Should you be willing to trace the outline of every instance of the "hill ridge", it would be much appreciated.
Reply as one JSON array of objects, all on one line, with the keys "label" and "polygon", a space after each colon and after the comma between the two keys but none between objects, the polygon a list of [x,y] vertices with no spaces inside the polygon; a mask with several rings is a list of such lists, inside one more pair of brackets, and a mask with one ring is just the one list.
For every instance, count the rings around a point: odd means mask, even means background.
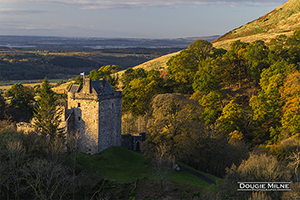
[{"label": "hill ridge", "polygon": [[215,47],[219,47],[228,48],[229,44],[234,41],[239,39],[245,42],[252,42],[256,40],[263,40],[268,43],[270,40],[278,35],[284,34],[288,36],[292,35],[294,31],[300,29],[300,0],[290,0],[285,3],[259,18],[254,20],[250,22],[245,25],[228,32],[221,37],[216,40],[212,42]]}]

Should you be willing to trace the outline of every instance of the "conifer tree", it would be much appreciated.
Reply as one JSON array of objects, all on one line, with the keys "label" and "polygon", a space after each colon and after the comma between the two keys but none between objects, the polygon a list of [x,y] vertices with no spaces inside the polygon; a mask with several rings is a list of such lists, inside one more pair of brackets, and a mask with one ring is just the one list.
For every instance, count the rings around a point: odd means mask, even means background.
[{"label": "conifer tree", "polygon": [[43,82],[41,86],[40,95],[40,97],[34,110],[35,122],[35,128],[40,131],[41,134],[45,136],[49,136],[50,137],[50,141],[57,136],[62,136],[64,128],[60,127],[59,128],[61,121],[60,116],[62,112],[58,108],[57,100],[57,96],[55,94],[51,89],[51,87],[48,81],[47,77],[46,77]]}]

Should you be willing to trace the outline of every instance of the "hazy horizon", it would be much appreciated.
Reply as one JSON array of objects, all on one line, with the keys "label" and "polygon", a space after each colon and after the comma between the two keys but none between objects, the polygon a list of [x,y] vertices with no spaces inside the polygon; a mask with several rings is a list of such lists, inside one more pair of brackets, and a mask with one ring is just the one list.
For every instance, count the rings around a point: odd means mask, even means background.
[{"label": "hazy horizon", "polygon": [[259,1],[253,0],[244,1],[233,0],[213,1],[201,0],[175,1],[167,0],[162,2],[155,0],[151,1],[135,0],[110,1],[96,0],[66,0],[62,1],[52,0],[0,0],[0,35],[33,36],[62,37],[88,37],[111,38],[141,38],[150,39],[181,38],[205,36],[218,35],[222,35],[231,30],[256,19],[286,2],[279,0],[272,1],[270,0]]}]

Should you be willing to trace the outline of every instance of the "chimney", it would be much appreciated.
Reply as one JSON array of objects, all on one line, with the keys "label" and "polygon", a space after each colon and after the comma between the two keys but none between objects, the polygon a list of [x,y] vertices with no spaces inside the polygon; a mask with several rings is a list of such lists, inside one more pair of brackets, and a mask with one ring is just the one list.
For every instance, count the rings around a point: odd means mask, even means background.
[{"label": "chimney", "polygon": [[83,93],[88,94],[92,93],[91,92],[91,79],[89,78],[84,78],[83,83]]}]

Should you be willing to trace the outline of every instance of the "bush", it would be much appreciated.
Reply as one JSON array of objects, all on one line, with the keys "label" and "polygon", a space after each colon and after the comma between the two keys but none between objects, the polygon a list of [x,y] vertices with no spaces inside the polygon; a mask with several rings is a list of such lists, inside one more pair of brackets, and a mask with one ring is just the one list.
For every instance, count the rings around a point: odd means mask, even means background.
[{"label": "bush", "polygon": [[[238,199],[248,198],[251,194],[250,192],[237,192],[238,186],[237,182],[280,182],[289,181],[291,177],[291,173],[290,169],[278,161],[276,157],[265,154],[258,154],[250,153],[250,157],[246,160],[243,160],[241,164],[237,168],[234,164],[229,170],[227,167],[227,174],[225,179],[221,187],[220,193],[223,198]],[[278,198],[282,194],[279,192],[273,192],[271,197]]]}]

